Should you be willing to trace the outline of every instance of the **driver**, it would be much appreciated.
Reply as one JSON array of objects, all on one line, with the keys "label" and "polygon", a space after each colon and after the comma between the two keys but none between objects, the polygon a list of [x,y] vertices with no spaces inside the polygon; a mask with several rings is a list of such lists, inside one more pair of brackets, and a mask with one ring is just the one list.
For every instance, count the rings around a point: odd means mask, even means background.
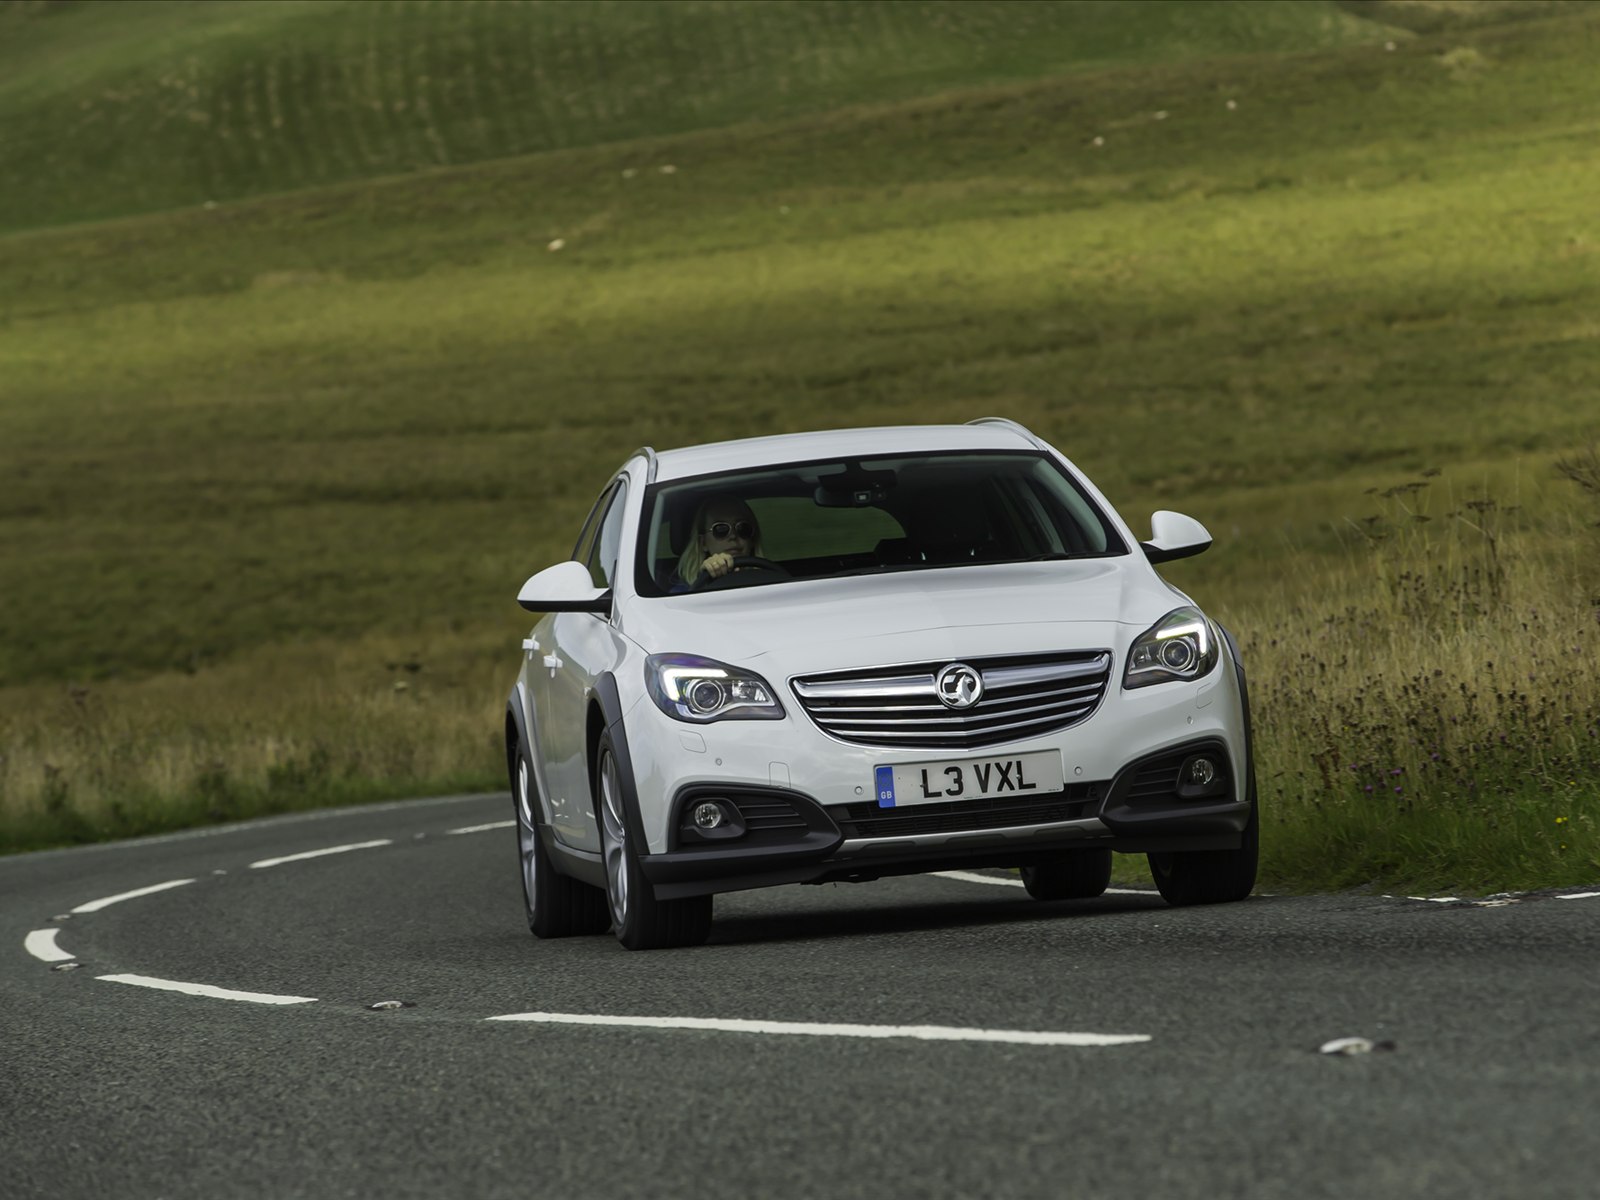
[{"label": "driver", "polygon": [[760,532],[756,517],[748,505],[736,496],[721,494],[707,498],[697,507],[694,525],[695,533],[680,558],[677,571],[680,588],[693,586],[703,573],[711,579],[721,578],[734,568],[734,559],[761,555]]}]

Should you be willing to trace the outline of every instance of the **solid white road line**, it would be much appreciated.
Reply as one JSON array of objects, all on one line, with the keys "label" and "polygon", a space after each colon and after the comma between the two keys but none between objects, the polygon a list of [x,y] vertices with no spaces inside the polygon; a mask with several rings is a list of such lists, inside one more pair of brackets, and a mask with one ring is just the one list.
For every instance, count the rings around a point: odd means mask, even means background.
[{"label": "solid white road line", "polygon": [[205,997],[270,1005],[290,1005],[316,1002],[316,998],[267,994],[229,990],[208,985],[166,980],[130,974],[97,976],[102,980]]},{"label": "solid white road line", "polygon": [[248,865],[253,869],[269,868],[277,865],[365,849],[386,846],[393,844],[390,838],[359,843],[338,846],[261,860]]},{"label": "solid white road line", "polygon": [[[1020,879],[1016,879],[985,875],[964,871],[955,870],[931,873],[938,876],[965,882],[1005,886],[1023,887],[1024,885]],[[1153,893],[1138,889],[1107,888],[1105,894],[1148,895]]]},{"label": "solid white road line", "polygon": [[138,889],[89,902],[69,910],[76,915],[95,912],[117,903],[193,883],[195,879],[179,879]]},{"label": "solid white road line", "polygon": [[1563,894],[1556,897],[1557,899],[1570,900],[1600,897],[1600,892],[1585,892],[1581,893]]},{"label": "solid white road line", "polygon": [[469,834],[515,827],[515,820],[507,820],[496,822],[448,830],[446,834],[453,835]]},{"label": "solid white road line", "polygon": [[47,962],[69,961],[77,957],[61,949],[56,943],[56,938],[60,931],[57,927],[30,932],[25,939],[25,948],[32,956]]},{"label": "solid white road line", "polygon": [[921,1025],[876,1025],[811,1023],[676,1017],[615,1016],[580,1014],[533,1012],[490,1017],[485,1020],[663,1029],[683,1029],[743,1033],[868,1038],[906,1038],[935,1041],[971,1041],[1035,1045],[1104,1046],[1149,1042],[1150,1035],[1117,1035],[1077,1032],[1057,1032],[1002,1030]]}]

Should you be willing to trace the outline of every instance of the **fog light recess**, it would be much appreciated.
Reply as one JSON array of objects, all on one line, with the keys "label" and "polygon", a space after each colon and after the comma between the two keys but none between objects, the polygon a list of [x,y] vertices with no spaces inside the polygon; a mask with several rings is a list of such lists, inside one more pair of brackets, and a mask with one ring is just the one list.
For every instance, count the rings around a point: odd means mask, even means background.
[{"label": "fog light recess", "polygon": [[1177,794],[1180,799],[1191,800],[1216,797],[1226,792],[1229,787],[1228,769],[1225,758],[1215,752],[1208,751],[1190,755],[1180,766],[1177,777]]},{"label": "fog light recess", "polygon": [[691,844],[742,839],[747,832],[745,820],[737,803],[730,797],[712,794],[692,797],[686,800],[679,811],[677,828],[680,841]]}]

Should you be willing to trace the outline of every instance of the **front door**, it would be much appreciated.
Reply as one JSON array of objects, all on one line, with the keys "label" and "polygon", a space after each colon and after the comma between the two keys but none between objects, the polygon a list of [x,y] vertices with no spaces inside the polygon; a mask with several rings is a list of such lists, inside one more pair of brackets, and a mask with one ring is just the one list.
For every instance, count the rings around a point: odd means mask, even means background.
[{"label": "front door", "polygon": [[[589,613],[561,613],[553,620],[551,644],[540,659],[547,682],[548,704],[544,750],[554,830],[561,841],[582,849],[599,851],[600,843],[590,784],[588,717],[597,679],[622,658],[623,642],[609,618]],[[597,587],[612,588],[616,572],[627,489],[625,479],[616,481],[608,498],[602,498],[603,514],[590,528],[576,550],[580,560],[585,562]]]}]

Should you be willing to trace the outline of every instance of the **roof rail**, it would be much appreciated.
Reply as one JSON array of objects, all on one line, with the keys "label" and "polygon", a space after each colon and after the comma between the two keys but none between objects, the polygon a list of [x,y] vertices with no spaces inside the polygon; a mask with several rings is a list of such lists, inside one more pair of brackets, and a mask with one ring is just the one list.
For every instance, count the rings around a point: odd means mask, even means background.
[{"label": "roof rail", "polygon": [[625,459],[625,462],[637,457],[643,456],[646,460],[647,466],[647,476],[646,481],[647,485],[654,483],[657,477],[658,465],[658,456],[653,447],[646,445],[637,449]]},{"label": "roof rail", "polygon": [[982,417],[967,422],[968,425],[993,425],[1008,429],[1022,437],[1041,450],[1050,450],[1049,444],[1018,422],[1009,418],[999,417]]}]

